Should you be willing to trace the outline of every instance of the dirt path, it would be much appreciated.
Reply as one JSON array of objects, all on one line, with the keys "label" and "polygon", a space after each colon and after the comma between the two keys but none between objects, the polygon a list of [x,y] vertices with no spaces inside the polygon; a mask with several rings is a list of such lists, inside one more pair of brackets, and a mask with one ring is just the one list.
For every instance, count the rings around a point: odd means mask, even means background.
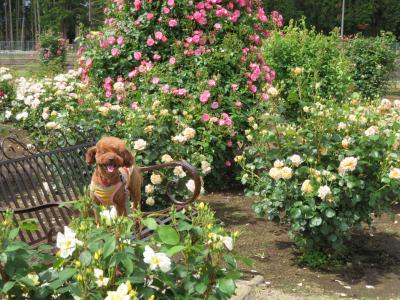
[{"label": "dirt path", "polygon": [[245,277],[250,278],[257,274],[263,275],[266,283],[255,290],[249,299],[334,299],[338,298],[367,299],[400,299],[400,207],[393,222],[386,216],[375,221],[372,231],[361,232],[353,236],[351,243],[354,250],[354,255],[347,265],[336,270],[318,271],[300,267],[296,263],[296,252],[292,242],[288,239],[286,228],[256,217],[251,208],[252,200],[239,195],[221,194],[213,194],[204,198],[204,201],[208,201],[215,210],[219,219],[230,229],[240,231],[241,235],[235,246],[236,253],[250,257],[256,262],[252,268],[241,266],[241,270]]}]

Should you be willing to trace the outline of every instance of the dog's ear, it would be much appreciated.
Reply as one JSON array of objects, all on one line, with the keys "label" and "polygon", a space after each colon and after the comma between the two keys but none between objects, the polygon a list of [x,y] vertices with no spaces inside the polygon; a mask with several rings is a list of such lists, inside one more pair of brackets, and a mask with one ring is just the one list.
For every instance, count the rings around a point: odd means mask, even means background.
[{"label": "dog's ear", "polygon": [[90,165],[90,164],[94,164],[95,163],[96,147],[97,146],[93,146],[89,148],[86,153],[85,156],[86,163]]},{"label": "dog's ear", "polygon": [[125,167],[129,167],[133,165],[135,162],[134,158],[130,151],[126,149],[122,151],[121,156],[122,156],[124,161],[123,164]]}]

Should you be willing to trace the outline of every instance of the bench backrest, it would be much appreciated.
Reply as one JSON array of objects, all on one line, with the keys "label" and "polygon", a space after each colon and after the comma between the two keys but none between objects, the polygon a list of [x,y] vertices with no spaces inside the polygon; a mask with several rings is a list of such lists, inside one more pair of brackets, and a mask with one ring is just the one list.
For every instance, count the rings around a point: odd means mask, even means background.
[{"label": "bench backrest", "polygon": [[[70,146],[52,151],[33,153],[29,155],[5,160],[0,160],[0,207],[5,207],[10,208],[17,212],[20,209],[40,207],[49,203],[74,201],[84,194],[84,190],[90,181],[91,171],[85,162],[84,157],[85,151],[94,143],[86,143],[74,146]],[[15,221],[19,221],[31,218],[36,218],[38,222],[39,231],[21,231],[20,236],[22,240],[26,241],[30,244],[37,244],[47,239],[47,234],[50,228],[57,226],[62,228],[64,225],[69,223],[71,216],[70,212],[64,208],[56,207],[48,207],[39,211],[33,210],[30,212],[15,214]],[[24,147],[21,143],[20,147]]]}]

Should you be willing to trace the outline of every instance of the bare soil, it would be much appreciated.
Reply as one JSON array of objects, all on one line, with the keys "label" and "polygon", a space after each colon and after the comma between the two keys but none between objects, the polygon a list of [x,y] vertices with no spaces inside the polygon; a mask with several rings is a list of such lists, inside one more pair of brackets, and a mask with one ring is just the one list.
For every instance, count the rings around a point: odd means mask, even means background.
[{"label": "bare soil", "polygon": [[332,299],[341,298],[364,299],[400,299],[400,206],[395,208],[396,215],[394,220],[385,215],[375,220],[371,229],[367,229],[353,234],[350,244],[352,254],[347,263],[342,266],[322,271],[299,266],[296,260],[297,252],[292,242],[288,237],[286,227],[256,216],[251,207],[252,199],[245,197],[239,193],[234,194],[212,194],[202,199],[210,203],[220,221],[224,223],[229,230],[239,230],[241,234],[235,245],[235,251],[240,255],[244,255],[253,259],[256,263],[251,267],[240,265],[244,278],[250,278],[257,274],[263,275],[266,282],[252,293],[252,299]]}]

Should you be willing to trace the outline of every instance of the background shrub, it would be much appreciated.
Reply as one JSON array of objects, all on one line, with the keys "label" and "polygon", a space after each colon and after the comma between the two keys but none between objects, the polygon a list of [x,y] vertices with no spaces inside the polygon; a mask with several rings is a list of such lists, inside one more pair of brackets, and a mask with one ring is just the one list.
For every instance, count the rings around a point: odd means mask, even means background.
[{"label": "background shrub", "polygon": [[347,46],[347,55],[350,61],[354,66],[353,77],[355,84],[357,90],[366,98],[373,99],[383,95],[387,91],[388,83],[388,76],[392,70],[393,72],[396,55],[393,45],[395,41],[395,37],[389,33],[381,33],[381,35],[373,38],[368,38],[360,36],[357,36],[353,39],[348,41]]},{"label": "background shrub", "polygon": [[279,106],[287,117],[294,118],[298,117],[303,107],[312,103],[317,95],[324,99],[335,99],[340,102],[347,99],[352,84],[351,77],[352,76],[350,64],[341,46],[342,42],[337,31],[332,32],[327,36],[312,29],[307,28],[304,20],[297,24],[292,22],[289,26],[285,27],[282,32],[273,32],[264,44],[263,51],[266,63],[270,65],[276,72],[276,81],[275,85],[279,87],[280,95],[285,101]]}]

